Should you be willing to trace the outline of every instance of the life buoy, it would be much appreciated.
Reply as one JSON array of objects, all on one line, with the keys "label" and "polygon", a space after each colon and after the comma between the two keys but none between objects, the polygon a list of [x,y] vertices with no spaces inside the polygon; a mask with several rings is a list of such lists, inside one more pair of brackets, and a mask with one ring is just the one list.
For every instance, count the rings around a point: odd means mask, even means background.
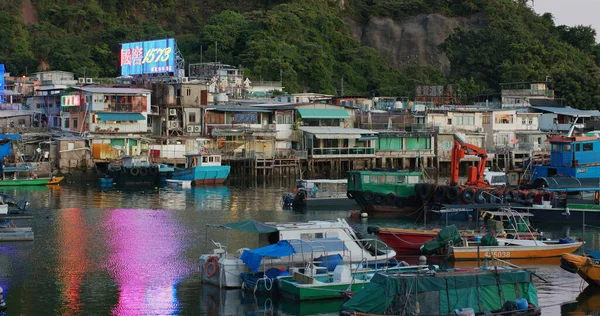
[{"label": "life buoy", "polygon": [[386,204],[393,205],[395,201],[396,196],[392,193],[388,193],[385,197],[385,200]]},{"label": "life buoy", "polygon": [[470,204],[472,203],[474,199],[475,191],[474,189],[469,187],[462,191],[461,195],[461,199],[464,204]]},{"label": "life buoy", "polygon": [[354,199],[354,197],[351,192],[347,192],[347,198],[352,199]]},{"label": "life buoy", "polygon": [[486,202],[486,198],[484,194],[485,191],[481,189],[478,189],[475,194],[474,199],[475,203],[480,204],[482,204]]},{"label": "life buoy", "polygon": [[204,265],[204,272],[207,278],[211,278],[216,275],[219,270],[219,264],[218,262],[219,258],[215,256],[210,256],[207,260]]},{"label": "life buoy", "polygon": [[449,187],[445,187],[445,192],[447,199],[451,201],[452,202],[458,199],[460,192],[458,188],[459,187],[451,186],[447,186]]},{"label": "life buoy", "polygon": [[365,200],[369,201],[373,199],[374,197],[374,193],[371,191],[367,191],[369,190],[365,191],[363,195]]},{"label": "life buoy", "polygon": [[394,202],[395,206],[399,208],[402,208],[406,205],[405,200],[404,198],[400,197],[395,197]]},{"label": "life buoy", "polygon": [[148,169],[144,167],[141,167],[139,171],[139,175],[142,176],[146,176],[148,173]]},{"label": "life buoy", "polygon": [[140,171],[138,167],[132,167],[130,170],[130,174],[133,176],[138,176],[140,173]]},{"label": "life buoy", "polygon": [[374,199],[377,204],[379,204],[383,203],[384,199],[384,196],[380,194],[375,194],[375,195]]}]

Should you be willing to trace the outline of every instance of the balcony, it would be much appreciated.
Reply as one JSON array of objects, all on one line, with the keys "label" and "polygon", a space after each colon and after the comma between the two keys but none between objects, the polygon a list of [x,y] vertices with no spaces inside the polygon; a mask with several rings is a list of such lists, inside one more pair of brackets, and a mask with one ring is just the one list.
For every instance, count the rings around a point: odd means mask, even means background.
[{"label": "balcony", "polygon": [[331,158],[354,157],[375,157],[375,149],[370,147],[356,147],[354,148],[314,148],[309,150],[310,154],[312,158]]}]

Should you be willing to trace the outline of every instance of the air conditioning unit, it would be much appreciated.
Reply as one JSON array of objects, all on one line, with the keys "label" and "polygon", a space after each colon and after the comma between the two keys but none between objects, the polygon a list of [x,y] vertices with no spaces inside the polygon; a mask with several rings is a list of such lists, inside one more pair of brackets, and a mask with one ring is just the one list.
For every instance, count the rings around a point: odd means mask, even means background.
[{"label": "air conditioning unit", "polygon": [[186,130],[188,133],[192,133],[194,130],[194,126],[188,126],[187,125]]},{"label": "air conditioning unit", "polygon": [[91,78],[85,78],[85,82],[89,84],[93,83],[93,79]]},{"label": "air conditioning unit", "polygon": [[78,83],[85,83],[85,78],[78,78]]},{"label": "air conditioning unit", "polygon": [[189,82],[189,78],[187,77],[182,77],[182,83],[188,83]]},{"label": "air conditioning unit", "polygon": [[201,132],[201,127],[200,125],[196,125],[195,127],[194,125],[194,132],[199,133]]},{"label": "air conditioning unit", "polygon": [[179,128],[179,122],[177,121],[171,121],[169,125],[169,126],[171,129],[175,129]]},{"label": "air conditioning unit", "polygon": [[172,116],[176,116],[177,114],[177,113],[176,109],[169,109],[169,115]]},{"label": "air conditioning unit", "polygon": [[267,127],[268,130],[276,130],[276,124],[268,124]]}]

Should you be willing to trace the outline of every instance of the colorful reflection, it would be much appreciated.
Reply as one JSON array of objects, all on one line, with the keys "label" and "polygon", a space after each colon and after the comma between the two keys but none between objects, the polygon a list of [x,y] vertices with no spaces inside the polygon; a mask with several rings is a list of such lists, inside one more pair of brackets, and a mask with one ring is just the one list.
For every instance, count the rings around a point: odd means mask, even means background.
[{"label": "colorful reflection", "polygon": [[57,232],[58,261],[57,268],[57,277],[59,281],[61,289],[61,314],[68,315],[79,314],[83,305],[81,301],[81,292],[82,282],[87,273],[92,269],[92,263],[90,262],[88,253],[89,247],[87,236],[88,228],[81,208],[65,208],[59,210],[57,216],[58,225]]},{"label": "colorful reflection", "polygon": [[109,256],[106,268],[109,274],[113,277],[119,292],[116,305],[112,309],[112,313],[122,315],[161,314],[173,313],[179,309],[176,288],[177,283],[183,278],[189,274],[193,267],[187,266],[182,253],[185,248],[185,241],[189,233],[183,230],[174,218],[176,213],[172,211],[162,210],[146,210],[116,209],[107,211],[107,216],[104,223],[107,233],[107,244]]},{"label": "colorful reflection", "polygon": [[203,186],[201,187],[193,187],[188,190],[189,201],[192,201],[197,210],[206,211],[221,211],[229,208],[231,204],[231,194],[230,189],[226,186]]}]

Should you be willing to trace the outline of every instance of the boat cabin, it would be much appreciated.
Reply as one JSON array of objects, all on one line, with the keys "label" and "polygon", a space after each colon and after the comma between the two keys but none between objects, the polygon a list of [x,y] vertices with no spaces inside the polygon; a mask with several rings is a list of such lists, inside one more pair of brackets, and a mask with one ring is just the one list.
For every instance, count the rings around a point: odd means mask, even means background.
[{"label": "boat cabin", "polygon": [[375,192],[395,192],[398,196],[399,191],[406,191],[404,195],[414,193],[414,185],[422,182],[423,173],[421,172],[402,170],[398,170],[396,171],[352,171],[348,172],[348,190],[353,190],[360,191],[369,190]]},{"label": "boat cabin", "polygon": [[340,196],[345,198],[347,190],[347,179],[320,179],[316,180],[297,180],[296,188],[303,189],[307,191],[311,198],[331,198]]},{"label": "boat cabin", "polygon": [[550,150],[550,165],[533,166],[532,180],[542,177],[549,177],[557,175],[569,176],[577,178],[596,178],[600,177],[600,167],[597,162],[600,161],[600,139],[596,137],[584,136],[555,136],[548,139],[551,145]]},{"label": "boat cabin", "polygon": [[189,154],[185,155],[185,168],[190,168],[198,166],[221,166],[221,155],[207,155],[200,153],[196,154]]}]

